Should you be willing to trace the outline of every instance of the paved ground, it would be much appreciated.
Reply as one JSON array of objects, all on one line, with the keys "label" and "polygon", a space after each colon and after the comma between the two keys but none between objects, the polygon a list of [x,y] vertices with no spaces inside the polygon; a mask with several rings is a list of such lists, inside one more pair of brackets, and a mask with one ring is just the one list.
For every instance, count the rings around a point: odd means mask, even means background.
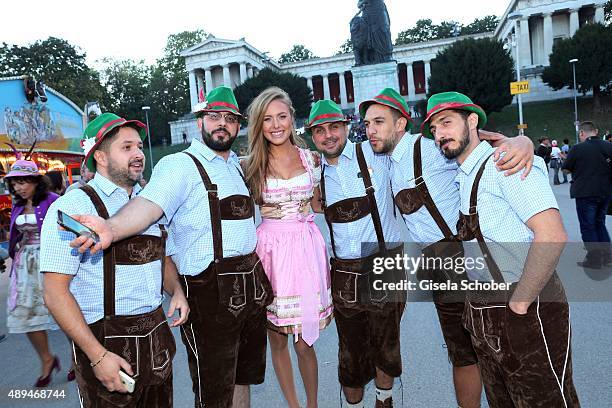
[{"label": "paved ground", "polygon": [[[431,408],[455,407],[449,366],[434,307],[429,303],[409,303],[402,321],[402,348],[404,373],[395,388],[396,406]],[[612,348],[609,343],[612,338],[612,303],[608,302],[572,302],[574,378],[583,407],[601,408],[609,406],[612,395],[610,384],[610,372],[612,368]],[[38,361],[25,335],[9,335],[8,339],[0,344],[0,363],[3,369],[0,375],[0,407],[72,407],[79,406],[75,383],[67,383],[65,377],[70,354],[67,340],[61,332],[50,332],[50,341],[53,352],[58,355],[63,365],[61,375],[54,377],[49,389],[63,391],[65,396],[44,401],[32,399],[18,400],[8,398],[9,391],[16,389],[30,389],[39,373]],[[320,407],[341,407],[340,390],[336,377],[337,357],[337,340],[336,329],[332,324],[315,345],[319,361],[319,379]],[[187,368],[186,357],[179,333],[175,330],[178,346],[178,351],[174,361],[175,407],[193,407],[193,396]],[[565,281],[566,288],[589,284],[594,295],[588,299],[609,297],[612,278],[596,283],[585,276],[583,270],[575,268],[575,259],[561,262],[560,268],[564,268],[569,281]],[[253,407],[285,406],[269,358],[265,384],[252,388]],[[570,241],[580,242],[580,235],[573,201],[569,199],[568,185],[554,186]],[[0,276],[0,306],[6,303],[7,273]],[[0,332],[5,332],[6,313],[4,307],[0,307]],[[373,406],[373,386],[369,385],[367,399],[369,406]],[[297,382],[301,398],[306,401],[298,378]],[[322,219],[318,217],[317,222],[324,229]],[[576,252],[581,252],[580,246],[575,244]],[[298,369],[294,360],[294,373]],[[483,398],[483,407],[487,406]]]}]

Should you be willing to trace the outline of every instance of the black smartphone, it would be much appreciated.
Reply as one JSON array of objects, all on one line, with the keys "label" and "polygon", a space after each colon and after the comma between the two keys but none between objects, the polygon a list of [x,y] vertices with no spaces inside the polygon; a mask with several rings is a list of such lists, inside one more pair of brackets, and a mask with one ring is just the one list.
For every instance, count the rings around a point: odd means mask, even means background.
[{"label": "black smartphone", "polygon": [[57,217],[57,223],[65,229],[79,236],[85,235],[92,238],[95,243],[99,242],[99,237],[95,232],[60,210],[58,210]]}]

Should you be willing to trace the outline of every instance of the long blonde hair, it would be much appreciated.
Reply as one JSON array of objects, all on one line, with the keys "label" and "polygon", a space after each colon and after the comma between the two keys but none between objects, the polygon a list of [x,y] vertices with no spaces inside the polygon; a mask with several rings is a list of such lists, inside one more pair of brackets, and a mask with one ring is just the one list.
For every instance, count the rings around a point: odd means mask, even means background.
[{"label": "long blonde hair", "polygon": [[[269,173],[269,158],[270,148],[269,143],[263,135],[263,125],[265,114],[271,102],[279,100],[288,106],[291,116],[293,124],[295,119],[295,110],[288,94],[283,90],[277,87],[269,87],[257,96],[248,107],[248,157],[245,167],[245,177],[257,204],[262,204],[263,200],[263,191],[265,188],[266,177]],[[303,147],[304,145],[302,138],[297,135],[294,125],[292,125],[290,140],[291,144]]]}]

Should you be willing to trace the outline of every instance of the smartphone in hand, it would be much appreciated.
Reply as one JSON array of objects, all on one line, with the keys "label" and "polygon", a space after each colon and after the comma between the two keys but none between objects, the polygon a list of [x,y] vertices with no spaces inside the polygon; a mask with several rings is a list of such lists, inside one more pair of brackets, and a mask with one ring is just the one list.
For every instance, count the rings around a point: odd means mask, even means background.
[{"label": "smartphone in hand", "polygon": [[129,393],[133,393],[135,386],[135,380],[127,374],[122,370],[120,370],[119,373],[120,378],[122,383],[126,388],[128,392]]},{"label": "smartphone in hand", "polygon": [[60,226],[69,231],[79,236],[83,236],[84,235],[92,238],[96,244],[99,242],[99,237],[95,232],[60,210],[58,210],[57,217],[57,222]]}]

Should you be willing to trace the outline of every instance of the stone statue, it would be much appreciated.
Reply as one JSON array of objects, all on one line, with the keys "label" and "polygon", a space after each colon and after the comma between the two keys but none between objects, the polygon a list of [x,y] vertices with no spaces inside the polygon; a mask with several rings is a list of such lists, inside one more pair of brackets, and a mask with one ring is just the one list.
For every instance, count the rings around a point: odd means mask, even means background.
[{"label": "stone statue", "polygon": [[391,61],[393,46],[391,41],[390,26],[390,21],[387,9],[384,0],[358,0],[358,7],[360,10],[350,23],[351,37],[357,66],[375,64]]}]

